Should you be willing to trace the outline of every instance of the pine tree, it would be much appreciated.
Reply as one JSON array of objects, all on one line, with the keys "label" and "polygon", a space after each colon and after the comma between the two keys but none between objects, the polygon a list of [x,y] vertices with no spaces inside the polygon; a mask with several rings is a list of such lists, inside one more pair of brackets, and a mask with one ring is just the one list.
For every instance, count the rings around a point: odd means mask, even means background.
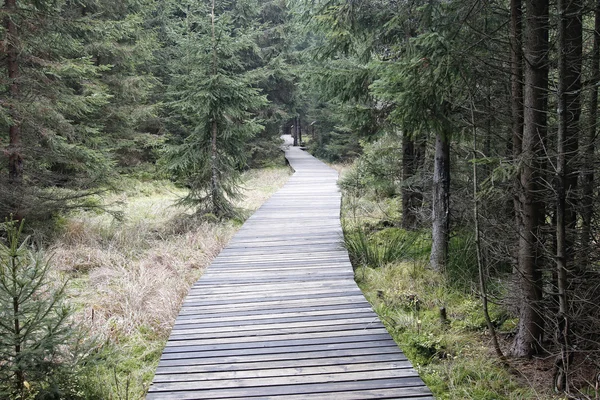
[{"label": "pine tree", "polygon": [[231,201],[240,196],[240,171],[245,165],[247,157],[244,151],[249,139],[263,128],[253,113],[268,103],[256,86],[261,74],[256,70],[248,70],[246,60],[251,59],[258,48],[251,39],[252,25],[247,23],[253,18],[240,19],[239,8],[251,12],[252,5],[239,1],[229,8],[216,7],[214,0],[209,9],[194,2],[186,2],[178,6],[177,14],[182,16],[173,34],[181,58],[175,63],[169,93],[172,99],[168,108],[173,112],[175,121],[185,136],[181,143],[172,147],[166,158],[167,170],[191,189],[188,196],[182,200],[184,204],[197,206],[199,212],[209,212],[218,217],[229,217],[236,214]]}]

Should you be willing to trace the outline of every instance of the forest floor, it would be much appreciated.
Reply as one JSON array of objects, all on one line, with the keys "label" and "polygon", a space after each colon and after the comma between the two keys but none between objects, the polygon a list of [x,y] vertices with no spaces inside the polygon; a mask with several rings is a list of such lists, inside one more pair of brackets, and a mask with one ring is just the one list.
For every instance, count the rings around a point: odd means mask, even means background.
[{"label": "forest floor", "polygon": [[[451,242],[450,259],[446,275],[439,274],[427,268],[431,237],[427,230],[416,232],[399,229],[401,214],[401,200],[396,197],[380,197],[368,189],[363,194],[344,191],[342,213],[345,239],[355,270],[355,279],[395,340],[403,350],[437,398],[452,400],[462,399],[485,400],[532,399],[547,400],[568,398],[557,396],[553,390],[553,357],[542,357],[531,360],[509,360],[510,368],[505,367],[495,354],[484,317],[478,292],[476,257],[473,237],[468,233],[456,233]],[[500,302],[490,305],[491,317],[498,330],[499,339],[504,352],[509,351],[512,335],[517,321]],[[591,384],[583,379],[573,398],[596,399],[597,394]],[[507,281],[497,277],[489,284],[494,295],[510,289]],[[333,165],[343,175],[349,171],[349,166]],[[442,308],[446,318],[441,317]]]},{"label": "forest floor", "polygon": [[[143,181],[125,177],[121,191],[102,200],[122,212],[123,218],[119,220],[106,213],[79,212],[57,221],[60,233],[51,246],[52,262],[59,273],[69,279],[68,290],[69,300],[77,309],[77,316],[90,330],[90,335],[95,338],[100,360],[94,367],[88,369],[83,397],[105,399],[140,399],[144,397],[181,304],[189,288],[202,274],[204,270],[242,224],[243,220],[219,221],[209,215],[200,219],[190,210],[175,205],[186,192],[165,181]],[[249,171],[244,174],[245,199],[238,204],[247,217],[285,183],[291,174],[290,168],[282,167]]]}]

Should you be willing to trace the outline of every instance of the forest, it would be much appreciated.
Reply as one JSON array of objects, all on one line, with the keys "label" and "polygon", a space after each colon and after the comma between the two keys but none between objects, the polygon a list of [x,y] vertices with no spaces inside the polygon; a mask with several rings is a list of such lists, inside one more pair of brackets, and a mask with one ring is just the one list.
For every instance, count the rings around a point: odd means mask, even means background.
[{"label": "forest", "polygon": [[241,223],[291,175],[281,152],[282,134],[339,170],[345,245],[352,259],[357,282],[437,399],[599,399],[600,393],[600,253],[598,245],[598,87],[600,83],[600,2],[581,0],[210,0],[3,0],[1,13],[0,189],[0,399],[143,399],[184,295]]}]

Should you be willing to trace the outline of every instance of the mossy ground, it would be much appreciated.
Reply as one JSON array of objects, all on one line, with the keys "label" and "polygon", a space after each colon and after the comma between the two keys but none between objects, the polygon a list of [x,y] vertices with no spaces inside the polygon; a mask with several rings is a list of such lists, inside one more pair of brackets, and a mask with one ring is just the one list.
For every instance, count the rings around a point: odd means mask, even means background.
[{"label": "mossy ground", "polygon": [[[548,379],[537,382],[528,381],[528,373],[518,373],[523,365],[507,369],[494,353],[491,343],[478,292],[476,258],[473,238],[469,232],[457,232],[451,240],[448,270],[443,274],[427,269],[427,263],[430,247],[430,234],[426,231],[408,232],[398,227],[401,215],[401,204],[398,198],[384,198],[368,191],[360,193],[345,191],[342,212],[346,244],[355,268],[355,279],[391,334],[418,371],[437,399],[507,400],[512,399],[556,399]],[[491,318],[498,328],[503,346],[508,348],[508,341],[503,340],[515,326],[516,320],[500,305],[492,304],[490,308]],[[493,292],[505,290],[500,278],[490,283]],[[445,309],[446,319],[441,318],[440,309]],[[398,239],[410,242],[410,246],[404,246]],[[347,168],[341,167],[342,175]],[[398,244],[404,248],[398,251]]]}]

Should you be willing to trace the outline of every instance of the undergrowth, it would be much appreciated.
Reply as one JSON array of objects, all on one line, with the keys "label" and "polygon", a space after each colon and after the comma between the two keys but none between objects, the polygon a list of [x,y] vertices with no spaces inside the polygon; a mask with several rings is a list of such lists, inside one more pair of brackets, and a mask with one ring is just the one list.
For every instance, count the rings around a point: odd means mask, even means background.
[{"label": "undergrowth", "polygon": [[[81,212],[57,219],[56,224],[60,234],[51,247],[53,261],[60,273],[69,279],[67,290],[68,300],[77,308],[77,318],[90,328],[98,343],[97,353],[101,361],[88,372],[82,398],[91,399],[140,399],[144,397],[182,301],[192,283],[196,281],[211,261],[220,251],[243,222],[242,220],[222,221],[206,216],[199,217],[189,210],[173,206],[184,193],[168,182],[144,181],[133,178],[125,178],[121,191],[102,201],[117,207],[123,218],[117,219],[107,213]],[[246,199],[238,205],[246,210],[248,216],[289,179],[290,171],[286,168],[263,169],[246,172]]]},{"label": "undergrowth", "polygon": [[[355,271],[355,279],[393,337],[413,364],[437,399],[495,399],[552,399],[555,394],[528,382],[523,376],[508,369],[498,360],[493,351],[478,294],[476,256],[473,235],[469,232],[454,232],[450,245],[446,274],[440,274],[427,268],[431,239],[429,231],[407,231],[398,227],[401,215],[401,203],[397,197],[384,197],[367,187],[361,189],[351,185],[344,190],[342,214],[345,245],[349,252]],[[492,321],[503,337],[514,327],[515,321],[507,311],[497,304],[491,304],[490,309]],[[493,290],[503,290],[502,283],[493,282]]]}]

